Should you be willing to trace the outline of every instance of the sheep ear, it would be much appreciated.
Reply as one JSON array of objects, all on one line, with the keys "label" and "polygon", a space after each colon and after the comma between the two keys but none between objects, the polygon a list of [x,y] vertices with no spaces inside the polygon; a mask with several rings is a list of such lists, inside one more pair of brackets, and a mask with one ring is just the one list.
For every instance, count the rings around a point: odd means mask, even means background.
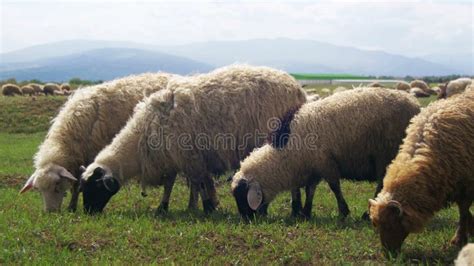
[{"label": "sheep ear", "polygon": [[389,200],[387,204],[387,208],[389,208],[396,212],[397,212],[400,217],[403,215],[403,210],[401,205],[400,202],[393,200]]},{"label": "sheep ear", "polygon": [[369,200],[369,206],[374,206],[378,203],[373,199],[369,199],[368,202]]},{"label": "sheep ear", "polygon": [[61,178],[65,178],[73,182],[77,182],[77,178],[76,178],[68,171],[64,168],[62,168],[59,173],[59,175]]},{"label": "sheep ear", "polygon": [[257,183],[252,183],[249,185],[249,189],[247,195],[247,200],[250,207],[254,211],[258,209],[261,204],[263,200],[263,196],[260,185]]},{"label": "sheep ear", "polygon": [[21,194],[33,188],[33,184],[35,179],[35,175],[32,175],[27,181],[23,187],[20,191],[19,194]]},{"label": "sheep ear", "polygon": [[83,165],[82,164],[79,168],[79,170],[80,174],[84,173],[86,171],[86,167]]}]

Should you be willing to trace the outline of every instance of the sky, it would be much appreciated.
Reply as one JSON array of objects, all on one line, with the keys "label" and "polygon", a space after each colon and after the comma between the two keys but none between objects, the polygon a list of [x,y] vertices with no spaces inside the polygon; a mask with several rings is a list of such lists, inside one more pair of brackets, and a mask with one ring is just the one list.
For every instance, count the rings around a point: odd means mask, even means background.
[{"label": "sky", "polygon": [[373,50],[378,50],[410,56],[420,56],[430,54],[472,53],[474,45],[474,23],[473,19],[474,7],[472,0],[392,1],[356,1],[352,0],[294,1],[205,1],[142,1],[114,0],[50,1],[0,0],[0,53],[11,51],[34,45],[64,40],[82,39],[128,41],[150,44],[171,45],[198,42],[226,40],[243,40],[261,38],[279,38],[306,39]]}]

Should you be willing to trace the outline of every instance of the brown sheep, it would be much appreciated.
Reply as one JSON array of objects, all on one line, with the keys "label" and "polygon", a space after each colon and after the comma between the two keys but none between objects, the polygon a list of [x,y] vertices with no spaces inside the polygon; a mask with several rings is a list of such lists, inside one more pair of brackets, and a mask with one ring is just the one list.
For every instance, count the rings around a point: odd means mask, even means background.
[{"label": "brown sheep", "polygon": [[25,97],[26,95],[33,96],[35,92],[33,87],[26,85],[22,87],[21,88],[22,93]]},{"label": "brown sheep", "polygon": [[442,86],[441,88],[441,92],[438,97],[439,98],[447,98],[453,95],[461,93],[467,88],[471,85],[472,81],[470,78],[461,78],[454,80],[450,81]]},{"label": "brown sheep", "polygon": [[31,83],[27,85],[31,87],[34,89],[35,95],[38,95],[43,93],[43,89],[42,89],[41,85],[35,83]]},{"label": "brown sheep", "polygon": [[408,83],[404,81],[400,81],[402,82],[398,82],[395,86],[396,91],[397,90],[401,90],[404,91],[409,92],[411,88],[409,83]]},{"label": "brown sheep", "polygon": [[383,86],[378,82],[373,82],[369,84],[368,83],[367,87],[376,87],[383,88]]},{"label": "brown sheep", "polygon": [[411,233],[420,232],[423,227],[434,214],[450,202],[456,202],[459,208],[460,216],[459,226],[451,242],[460,246],[466,243],[469,235],[474,236],[474,221],[468,209],[474,199],[474,92],[467,92],[456,97],[432,103],[413,119],[407,130],[407,136],[404,141],[397,156],[388,168],[384,181],[383,189],[374,200],[369,200],[370,216],[373,224],[379,232],[383,247],[391,252],[398,252],[405,238]]},{"label": "brown sheep", "polygon": [[13,84],[6,84],[2,86],[2,94],[5,96],[9,96],[22,95],[22,93],[20,89],[17,85]]},{"label": "brown sheep", "polygon": [[46,96],[49,95],[55,95],[55,91],[60,91],[60,87],[56,84],[52,83],[47,83],[43,88],[43,92],[44,92]]},{"label": "brown sheep", "polygon": [[62,91],[70,91],[71,89],[70,85],[66,83],[62,83],[64,84],[61,84],[60,89]]},{"label": "brown sheep", "polygon": [[414,80],[410,82],[410,86],[411,88],[415,88],[416,87],[421,89],[426,92],[428,92],[430,89],[427,83],[422,80]]},{"label": "brown sheep", "polygon": [[428,97],[431,95],[422,89],[417,87],[415,87],[410,89],[410,94],[414,95],[414,96],[419,98],[420,97]]}]

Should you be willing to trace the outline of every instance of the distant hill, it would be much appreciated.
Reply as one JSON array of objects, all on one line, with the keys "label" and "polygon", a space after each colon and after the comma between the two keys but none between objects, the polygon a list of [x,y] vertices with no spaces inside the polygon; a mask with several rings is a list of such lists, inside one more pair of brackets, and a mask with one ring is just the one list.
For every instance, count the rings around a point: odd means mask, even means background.
[{"label": "distant hill", "polygon": [[181,57],[153,51],[127,48],[101,48],[68,55],[39,60],[23,63],[16,63],[9,67],[4,64],[0,72],[0,79],[4,79],[13,77],[19,80],[39,79],[45,81],[65,81],[75,77],[92,80],[108,80],[136,73],[162,71],[179,74],[187,74],[201,72],[207,72],[214,68],[210,65]]},{"label": "distant hill", "polygon": [[72,40],[34,46],[0,55],[0,79],[13,77],[19,80],[36,78],[44,80],[65,80],[71,77],[79,77],[85,79],[100,79],[105,80],[130,74],[147,71],[167,71],[182,74],[198,72],[206,72],[213,68],[235,63],[245,63],[270,66],[294,73],[325,73],[362,75],[417,76],[461,74],[473,75],[472,54],[432,55],[416,58],[376,51],[363,50],[347,46],[340,46],[312,40],[297,40],[282,38],[278,39],[259,39],[239,41],[222,41],[195,43],[185,45],[165,46],[127,42],[84,40]]}]

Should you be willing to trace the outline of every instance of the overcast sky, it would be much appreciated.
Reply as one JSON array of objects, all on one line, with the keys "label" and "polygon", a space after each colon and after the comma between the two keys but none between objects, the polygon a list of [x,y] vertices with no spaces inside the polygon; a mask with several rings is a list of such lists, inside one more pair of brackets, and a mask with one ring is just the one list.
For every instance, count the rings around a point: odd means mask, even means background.
[{"label": "overcast sky", "polygon": [[6,52],[33,45],[63,40],[80,39],[121,40],[152,44],[177,44],[216,40],[234,40],[287,37],[297,39],[308,39],[368,49],[373,49],[413,56],[434,53],[471,53],[474,45],[474,23],[473,18],[474,6],[471,0],[457,1],[442,0],[434,1],[274,1],[153,1],[134,2],[130,1],[26,1],[18,0],[12,1],[0,0],[1,17],[0,22],[1,35],[0,52]]}]

